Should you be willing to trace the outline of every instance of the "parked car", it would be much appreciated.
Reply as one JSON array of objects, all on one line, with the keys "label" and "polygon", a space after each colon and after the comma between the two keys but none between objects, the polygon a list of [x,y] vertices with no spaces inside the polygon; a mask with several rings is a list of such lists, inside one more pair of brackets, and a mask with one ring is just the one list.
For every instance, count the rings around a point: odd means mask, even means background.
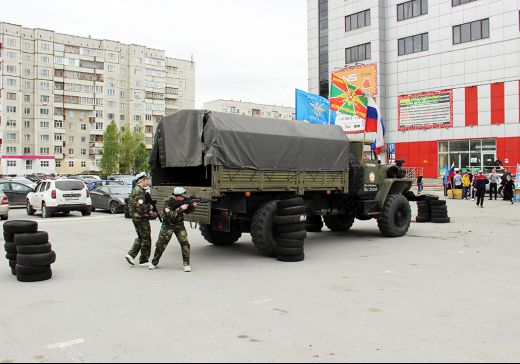
[{"label": "parked car", "polygon": [[123,212],[125,208],[126,204],[125,200],[128,199],[131,192],[131,186],[123,185],[109,185],[105,186],[99,187],[91,191],[92,207],[92,211],[95,211],[97,209],[109,210],[113,214],[117,214]]},{"label": "parked car", "polygon": [[1,220],[8,220],[9,210],[10,207],[7,196],[4,194],[2,190],[0,190],[0,216]]},{"label": "parked car", "polygon": [[42,211],[43,218],[49,218],[55,213],[69,213],[73,211],[80,211],[83,216],[91,215],[92,207],[92,202],[89,191],[86,186],[82,181],[71,179],[63,179],[59,180],[46,180],[40,181],[34,191],[28,194],[26,202],[27,214],[31,216],[37,211]]},{"label": "parked car", "polygon": [[33,191],[33,188],[21,183],[13,182],[5,180],[7,181],[0,181],[0,189],[4,192],[7,197],[9,201],[9,205],[12,207],[17,206],[26,206],[26,201],[27,195]]},{"label": "parked car", "polygon": [[23,184],[33,189],[36,187],[36,183],[25,177],[16,177],[8,179],[12,182],[15,182]]}]

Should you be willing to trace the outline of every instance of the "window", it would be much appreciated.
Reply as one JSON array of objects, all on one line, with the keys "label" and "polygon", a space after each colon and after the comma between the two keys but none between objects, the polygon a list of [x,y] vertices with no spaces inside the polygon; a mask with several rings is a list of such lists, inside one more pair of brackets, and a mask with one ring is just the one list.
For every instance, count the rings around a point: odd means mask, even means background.
[{"label": "window", "polygon": [[24,128],[30,128],[31,126],[31,122],[27,120],[25,121],[24,122]]},{"label": "window", "polygon": [[86,124],[81,124],[80,128],[82,131],[86,131],[87,129],[87,128]]},{"label": "window", "polygon": [[87,162],[83,161],[81,163],[81,168],[86,168],[86,163]]},{"label": "window", "polygon": [[102,118],[104,114],[102,110],[96,110],[95,115],[96,118]]},{"label": "window", "polygon": [[50,153],[50,148],[40,148],[40,154],[43,155],[49,155]]},{"label": "window", "polygon": [[40,62],[43,63],[47,63],[47,64],[51,63],[51,60],[49,56],[40,56]]},{"label": "window", "polygon": [[49,113],[49,109],[45,108],[41,108],[40,110],[40,114],[43,115],[47,115],[48,117]]},{"label": "window", "polygon": [[9,73],[16,73],[16,66],[7,65],[6,68],[6,72]]},{"label": "window", "polygon": [[50,90],[50,83],[48,82],[40,82],[40,89],[45,90]]},{"label": "window", "polygon": [[31,160],[26,160],[25,162],[25,166],[26,170],[32,170],[33,165],[33,161]]},{"label": "window", "polygon": [[50,136],[47,134],[41,134],[40,137],[40,141],[45,142],[51,141],[50,140]]},{"label": "window", "polygon": [[31,73],[31,69],[24,69],[23,72],[24,76],[30,76],[32,72]]},{"label": "window", "polygon": [[81,137],[81,143],[86,143],[86,137]]},{"label": "window", "polygon": [[6,39],[6,44],[9,46],[15,47],[17,46],[17,42],[16,39],[15,39],[10,38]]},{"label": "window", "polygon": [[477,0],[452,0],[452,5],[453,7],[461,5],[475,1]]},{"label": "window", "polygon": [[31,102],[31,96],[29,95],[24,95],[24,102]]},{"label": "window", "polygon": [[9,91],[6,95],[7,100],[11,100],[15,101],[16,99],[16,93],[9,93]]},{"label": "window", "polygon": [[17,136],[16,133],[7,133],[7,140],[17,140]]},{"label": "window", "polygon": [[54,135],[54,141],[63,141],[64,138],[64,134],[61,134],[57,133],[55,134]]},{"label": "window", "polygon": [[115,114],[113,113],[108,113],[107,116],[107,120],[111,121],[115,121]]},{"label": "window", "polygon": [[453,27],[453,44],[455,45],[483,39],[486,39],[490,37],[490,28],[489,19],[485,19],[459,25]]},{"label": "window", "polygon": [[134,121],[139,122],[141,121],[141,116],[139,115],[135,115],[134,117]]},{"label": "window", "polygon": [[368,44],[365,44],[349,48],[346,49],[346,64],[353,63],[371,59],[371,43],[366,43]]},{"label": "window", "polygon": [[61,168],[61,161],[57,161],[55,162],[56,168]]},{"label": "window", "polygon": [[30,155],[31,153],[31,148],[27,147],[24,147],[24,155]]},{"label": "window", "polygon": [[7,161],[7,167],[15,167],[17,166],[17,162],[15,161]]},{"label": "window", "polygon": [[59,120],[54,120],[54,127],[57,128],[63,128],[63,121]]},{"label": "window", "polygon": [[397,20],[400,21],[416,17],[423,15],[428,14],[428,0],[414,0],[403,3],[397,5]]},{"label": "window", "polygon": [[108,96],[115,96],[115,90],[113,89],[107,89],[107,92]]},{"label": "window", "polygon": [[49,161],[41,161],[40,163],[41,167],[46,168],[48,168],[50,165]]},{"label": "window", "polygon": [[81,149],[81,156],[86,156],[87,154],[87,150],[85,149]]},{"label": "window", "polygon": [[400,39],[398,41],[399,56],[411,54],[429,50],[428,33],[418,35]]},{"label": "window", "polygon": [[345,30],[346,32],[357,29],[372,25],[371,24],[371,16],[370,9],[354,14],[345,17]]},{"label": "window", "polygon": [[96,122],[95,125],[95,129],[98,130],[103,130],[103,126],[104,126],[103,122]]},{"label": "window", "polygon": [[50,127],[50,123],[47,121],[40,121],[40,128],[47,129]]},{"label": "window", "polygon": [[7,119],[6,124],[6,126],[11,127],[16,127],[16,120],[11,119]]},{"label": "window", "polygon": [[63,154],[63,148],[60,146],[55,146],[54,149],[54,154]]},{"label": "window", "polygon": [[50,50],[50,44],[46,43],[42,43],[44,42],[40,43],[40,49],[42,50],[46,50],[46,51]]},{"label": "window", "polygon": [[15,106],[7,106],[6,109],[7,112],[10,113],[16,113],[17,109]]},{"label": "window", "polygon": [[24,114],[26,115],[30,115],[31,113],[31,109],[29,108],[24,108]]},{"label": "window", "polygon": [[24,139],[26,142],[30,142],[31,138],[31,135],[29,134],[24,134]]},{"label": "window", "polygon": [[7,51],[6,54],[6,58],[11,59],[17,59],[18,57],[18,56],[17,52]]},{"label": "window", "polygon": [[6,79],[6,81],[7,85],[12,86],[16,86],[17,84],[17,80],[15,79],[8,79],[10,78]]},{"label": "window", "polygon": [[74,155],[74,149],[73,148],[69,148],[68,153],[70,155]]},{"label": "window", "polygon": [[6,154],[11,155],[15,155],[16,153],[16,147],[6,147]]},{"label": "window", "polygon": [[69,168],[74,168],[74,161],[69,161],[68,164]]},{"label": "window", "polygon": [[41,101],[42,103],[46,103],[50,102],[50,96],[46,95],[42,95],[41,97]]}]

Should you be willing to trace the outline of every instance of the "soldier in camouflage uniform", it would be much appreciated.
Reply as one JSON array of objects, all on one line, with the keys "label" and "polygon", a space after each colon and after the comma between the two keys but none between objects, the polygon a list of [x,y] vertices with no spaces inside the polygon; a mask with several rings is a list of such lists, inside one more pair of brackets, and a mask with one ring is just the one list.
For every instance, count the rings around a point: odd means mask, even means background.
[{"label": "soldier in camouflage uniform", "polygon": [[175,188],[174,192],[174,196],[165,202],[164,213],[164,218],[156,248],[154,257],[149,267],[150,270],[155,270],[157,267],[161,258],[173,235],[174,232],[181,246],[184,269],[185,272],[191,272],[190,259],[190,246],[188,239],[187,232],[184,225],[184,213],[190,213],[198,204],[189,205],[184,203],[186,192],[185,188]]},{"label": "soldier in camouflage uniform", "polygon": [[137,234],[137,238],[134,243],[126,258],[129,264],[133,266],[135,265],[135,259],[140,252],[140,266],[147,267],[149,266],[149,260],[151,253],[151,235],[150,218],[156,217],[156,214],[152,211],[152,207],[146,202],[145,194],[148,187],[149,181],[148,177],[146,173],[140,173],[136,178],[136,186],[133,190],[129,198],[129,210]]}]

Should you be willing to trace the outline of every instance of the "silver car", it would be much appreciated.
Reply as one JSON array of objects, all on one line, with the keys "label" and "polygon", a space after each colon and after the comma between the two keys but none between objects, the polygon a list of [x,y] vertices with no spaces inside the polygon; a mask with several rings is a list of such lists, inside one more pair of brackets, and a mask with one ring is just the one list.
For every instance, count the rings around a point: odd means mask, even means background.
[{"label": "silver car", "polygon": [[1,220],[8,220],[9,208],[9,204],[7,196],[6,196],[2,190],[0,190],[0,216]]}]

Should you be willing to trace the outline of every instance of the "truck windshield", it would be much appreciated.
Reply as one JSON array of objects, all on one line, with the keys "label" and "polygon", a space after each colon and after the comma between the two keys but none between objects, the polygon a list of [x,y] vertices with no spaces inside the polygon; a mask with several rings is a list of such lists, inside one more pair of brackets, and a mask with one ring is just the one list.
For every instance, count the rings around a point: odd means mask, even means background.
[{"label": "truck windshield", "polygon": [[86,188],[84,183],[80,181],[57,181],[56,184],[56,188],[61,191],[80,191]]}]

